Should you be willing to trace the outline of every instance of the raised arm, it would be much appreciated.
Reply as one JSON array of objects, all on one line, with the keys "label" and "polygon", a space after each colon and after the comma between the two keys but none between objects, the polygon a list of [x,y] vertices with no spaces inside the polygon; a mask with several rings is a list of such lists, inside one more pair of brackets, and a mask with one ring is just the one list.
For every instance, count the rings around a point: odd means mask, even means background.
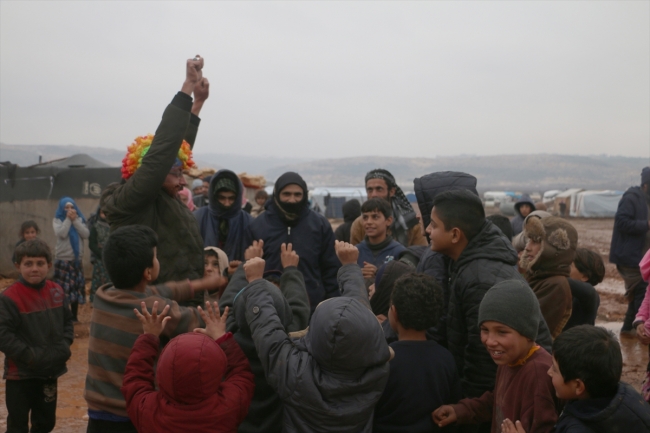
[{"label": "raised arm", "polygon": [[289,332],[301,331],[307,327],[309,323],[310,313],[310,306],[303,275],[298,269],[299,257],[292,247],[291,243],[281,245],[281,261],[284,269],[283,274],[280,280],[280,290],[287,301],[291,309],[293,317],[292,323],[287,327],[286,331]]},{"label": "raised arm", "polygon": [[367,291],[362,273],[357,263],[359,254],[358,250],[355,246],[345,242],[336,241],[336,253],[343,266],[338,271],[338,280],[342,296],[354,298],[358,300],[369,309],[371,309]]},{"label": "raised arm", "polygon": [[341,263],[337,257],[335,250],[335,244],[336,240],[330,224],[324,219],[323,232],[322,250],[319,257],[319,265],[321,272],[321,276],[323,283],[323,287],[325,291],[325,299],[340,296],[340,294],[337,282],[337,270],[341,267]]},{"label": "raised arm", "polygon": [[81,219],[82,218],[76,218],[72,223],[72,224],[75,228],[82,239],[86,239],[90,236],[90,232],[87,226]]}]

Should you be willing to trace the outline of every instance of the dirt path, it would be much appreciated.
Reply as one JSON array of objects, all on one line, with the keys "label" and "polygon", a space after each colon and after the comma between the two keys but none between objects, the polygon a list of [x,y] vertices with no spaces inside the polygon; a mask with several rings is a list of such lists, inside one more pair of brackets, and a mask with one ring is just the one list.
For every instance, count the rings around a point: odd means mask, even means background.
[{"label": "dirt path", "polygon": [[[87,363],[88,334],[91,310],[91,306],[87,304],[80,307],[79,314],[80,323],[75,326],[75,341],[72,347],[72,357],[68,364],[68,373],[59,378],[57,416],[57,425],[54,432],[81,433],[86,432],[87,418],[87,409],[83,394]],[[597,251],[602,255],[607,267],[606,279],[597,288],[602,298],[598,316],[598,325],[606,327],[618,335],[627,306],[623,294],[623,284],[613,265],[608,264],[609,247],[613,225],[613,220],[571,220],[579,232],[579,245]],[[624,362],[623,380],[631,384],[639,390],[648,364],[648,346],[643,346],[634,338],[623,338],[621,342]],[[0,431],[6,430],[5,384],[3,380],[0,384]],[[0,279],[0,291],[14,281]],[[4,355],[0,354],[0,362],[4,362]]]}]

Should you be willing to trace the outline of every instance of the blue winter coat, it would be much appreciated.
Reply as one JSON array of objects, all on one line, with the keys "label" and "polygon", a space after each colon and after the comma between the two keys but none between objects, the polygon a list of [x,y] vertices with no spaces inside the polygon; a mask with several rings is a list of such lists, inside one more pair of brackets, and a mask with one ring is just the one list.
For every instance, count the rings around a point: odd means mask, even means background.
[{"label": "blue winter coat", "polygon": [[356,245],[359,251],[358,265],[363,268],[365,262],[371,263],[378,268],[392,260],[397,260],[400,253],[406,250],[405,246],[394,240],[392,241],[375,256],[368,245],[367,240],[365,240]]},{"label": "blue winter coat", "polygon": [[610,249],[609,262],[615,264],[630,267],[638,267],[643,255],[643,251],[645,243],[645,235],[649,228],[648,223],[648,201],[644,192],[638,186],[629,188],[625,193],[619,203],[615,218],[615,222]]},{"label": "blue winter coat", "polygon": [[628,384],[620,382],[617,393],[610,401],[599,399],[573,400],[567,403],[555,427],[555,433],[627,433],[646,432],[650,431],[650,405],[644,401],[640,394]]},{"label": "blue winter coat", "polygon": [[291,227],[280,217],[280,211],[272,199],[265,204],[266,211],[252,221],[250,225],[250,232],[253,240],[263,240],[264,259],[266,263],[265,270],[273,270],[282,269],[280,256],[282,243],[293,243],[293,249],[300,257],[298,270],[303,274],[312,312],[320,302],[326,299],[339,296],[339,291],[337,281],[337,271],[341,265],[336,255],[334,247],[335,239],[331,225],[325,217],[307,208],[303,209],[297,221],[292,222]]}]

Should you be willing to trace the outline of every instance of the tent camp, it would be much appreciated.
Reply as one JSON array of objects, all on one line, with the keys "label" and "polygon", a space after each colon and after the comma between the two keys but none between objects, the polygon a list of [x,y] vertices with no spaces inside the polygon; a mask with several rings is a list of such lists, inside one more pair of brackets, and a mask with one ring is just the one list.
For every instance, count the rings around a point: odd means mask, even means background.
[{"label": "tent camp", "polygon": [[[0,227],[0,275],[15,276],[16,272],[11,260],[15,244],[18,240],[20,225],[27,220],[35,220],[41,230],[40,238],[45,241],[53,248],[56,243],[52,222],[60,198],[66,196],[73,197],[86,218],[96,211],[102,190],[110,183],[119,182],[121,178],[120,168],[109,166],[85,154],[79,154],[69,157],[27,167],[20,167],[9,162],[0,162],[0,213],[2,220]],[[85,247],[84,262],[86,275],[90,276],[91,268],[89,250]]]},{"label": "tent camp", "polygon": [[566,205],[566,215],[570,215],[571,206],[575,203],[575,199],[578,193],[585,190],[581,188],[571,188],[573,189],[568,189],[556,195],[553,202],[553,207],[552,212],[557,215],[560,215],[560,203],[564,202]]},{"label": "tent camp", "polygon": [[611,218],[615,217],[619,202],[623,195],[623,191],[595,191],[583,191],[578,193],[571,207],[570,215],[573,217],[594,218]]},{"label": "tent camp", "polygon": [[312,201],[312,207],[318,209],[328,218],[343,218],[343,214],[342,207],[345,202],[351,199],[356,199],[361,203],[365,202],[367,195],[364,187],[355,188],[335,187],[318,187],[309,191],[309,196]]}]

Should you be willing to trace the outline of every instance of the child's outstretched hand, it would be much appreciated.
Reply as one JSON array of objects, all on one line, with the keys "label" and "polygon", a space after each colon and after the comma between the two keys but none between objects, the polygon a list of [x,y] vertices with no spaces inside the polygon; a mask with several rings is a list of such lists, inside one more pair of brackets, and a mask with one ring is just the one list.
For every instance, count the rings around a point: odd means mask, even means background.
[{"label": "child's outstretched hand", "polygon": [[457,421],[457,416],[453,407],[449,405],[444,405],[436,409],[432,414],[432,418],[435,423],[441,428],[453,423]]},{"label": "child's outstretched hand", "polygon": [[228,270],[228,274],[229,276],[234,274],[239,266],[242,262],[238,260],[233,260],[229,262]]},{"label": "child's outstretched hand", "polygon": [[204,311],[199,305],[198,310],[202,318],[206,324],[206,328],[195,328],[192,332],[205,334],[214,340],[216,340],[226,333],[226,322],[229,311],[229,307],[226,307],[223,315],[220,315],[219,307],[217,302],[213,302],[212,307],[210,302],[206,301]]},{"label": "child's outstretched hand", "polygon": [[249,260],[256,257],[262,258],[263,256],[263,247],[264,243],[263,239],[258,241],[253,241],[252,245],[247,248],[245,252],[245,260]]},{"label": "child's outstretched hand", "polygon": [[358,260],[359,252],[357,248],[353,245],[349,243],[341,241],[335,241],[335,248],[337,256],[343,265],[355,263],[356,264]]},{"label": "child's outstretched hand", "polygon": [[510,420],[506,418],[502,423],[501,428],[501,433],[526,433],[520,421],[516,421],[515,425],[511,420]]},{"label": "child's outstretched hand", "polygon": [[167,322],[171,317],[166,315],[171,307],[168,303],[158,316],[158,301],[155,301],[153,305],[151,315],[148,311],[145,302],[141,302],[142,315],[137,309],[133,309],[135,314],[143,325],[143,332],[146,333],[152,334],[158,337],[162,332]]},{"label": "child's outstretched hand", "polygon": [[299,262],[299,258],[298,254],[294,251],[292,247],[292,243],[287,244],[283,243],[281,245],[281,262],[284,269],[290,266],[298,266]]},{"label": "child's outstretched hand", "polygon": [[244,265],[243,264],[247,280],[250,283],[259,279],[262,279],[264,271],[265,265],[265,261],[259,257],[255,257],[247,261]]}]

